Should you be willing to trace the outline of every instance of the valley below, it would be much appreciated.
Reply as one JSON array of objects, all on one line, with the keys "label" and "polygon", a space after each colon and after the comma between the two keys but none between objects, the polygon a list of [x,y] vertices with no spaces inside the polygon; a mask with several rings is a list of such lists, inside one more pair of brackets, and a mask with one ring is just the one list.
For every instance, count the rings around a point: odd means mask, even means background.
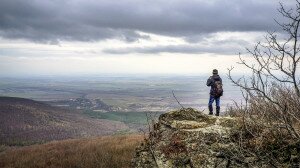
[{"label": "valley below", "polygon": [[[135,76],[121,77],[95,76],[93,77],[67,77],[61,78],[57,77],[37,78],[2,78],[0,81],[0,119],[0,142],[2,145],[17,146],[21,146],[57,140],[79,138],[93,137],[107,135],[139,134],[147,132],[149,119],[157,119],[160,114],[180,108],[173,95],[172,90],[183,106],[190,107],[206,112],[208,92],[209,88],[205,86],[206,77],[200,76],[176,76],[172,77],[156,76]],[[234,100],[239,100],[241,97],[239,90],[232,86],[228,80],[224,79],[224,85],[225,93],[222,99],[222,109],[224,113],[226,107],[231,106]]]}]

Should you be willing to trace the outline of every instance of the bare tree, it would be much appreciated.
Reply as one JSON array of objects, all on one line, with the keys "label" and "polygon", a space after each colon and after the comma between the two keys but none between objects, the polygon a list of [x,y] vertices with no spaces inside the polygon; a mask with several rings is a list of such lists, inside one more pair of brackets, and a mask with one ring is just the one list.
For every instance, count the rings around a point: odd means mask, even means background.
[{"label": "bare tree", "polygon": [[255,61],[255,64],[245,61],[239,53],[240,60],[239,64],[242,64],[253,72],[250,82],[242,78],[238,80],[234,80],[232,77],[231,72],[234,68],[230,68],[228,77],[230,78],[233,83],[242,88],[249,93],[253,91],[261,94],[266,98],[277,103],[269,97],[268,92],[270,92],[271,87],[274,83],[287,84],[288,86],[292,86],[298,97],[300,98],[300,91],[299,86],[300,82],[299,77],[297,79],[297,68],[299,68],[300,54],[299,56],[300,47],[298,43],[299,34],[300,14],[300,2],[297,0],[296,8],[288,10],[284,8],[283,4],[280,3],[280,7],[278,10],[282,15],[289,22],[285,23],[280,23],[276,21],[283,31],[285,38],[280,40],[275,32],[269,32],[265,37],[265,42],[259,42],[255,45],[253,49],[247,49],[248,52],[252,57]]},{"label": "bare tree", "polygon": [[[258,42],[253,49],[247,49],[248,53],[247,56],[239,55],[239,64],[252,71],[251,77],[242,77],[238,79],[234,79],[232,75],[233,67],[229,68],[228,77],[233,84],[241,88],[246,102],[246,106],[239,106],[229,109],[230,113],[235,112],[242,117],[242,126],[240,132],[239,137],[248,136],[248,138],[240,138],[239,143],[240,145],[237,150],[242,151],[243,155],[250,155],[259,160],[264,160],[264,162],[272,167],[280,167],[287,162],[299,165],[300,159],[300,149],[297,153],[297,157],[291,154],[280,155],[279,153],[285,151],[293,150],[295,145],[300,145],[300,82],[298,69],[300,68],[300,45],[298,41],[299,37],[300,13],[300,2],[296,0],[295,8],[287,9],[281,2],[278,11],[283,17],[286,23],[277,23],[282,29],[281,33],[272,32],[268,32],[264,41]],[[249,136],[252,142],[254,138],[257,145],[250,147]],[[267,146],[277,144],[276,148],[271,150]],[[245,58],[250,54],[251,61]],[[242,158],[235,155],[234,158]],[[234,156],[227,156],[232,159]]]}]

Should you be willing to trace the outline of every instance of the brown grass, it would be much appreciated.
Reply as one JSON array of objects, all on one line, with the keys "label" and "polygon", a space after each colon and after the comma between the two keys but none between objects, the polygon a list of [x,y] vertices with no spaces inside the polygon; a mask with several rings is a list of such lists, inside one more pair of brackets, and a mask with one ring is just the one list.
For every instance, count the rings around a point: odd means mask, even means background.
[{"label": "brown grass", "polygon": [[106,168],[122,167],[123,168],[130,167],[132,157],[136,146],[143,140],[143,136],[139,135],[128,135],[124,136],[109,136],[87,139],[78,139],[58,141],[40,145],[36,145],[14,149],[8,149],[0,154],[0,167],[33,168],[57,168],[61,167],[68,168],[87,168],[91,167]]},{"label": "brown grass", "polygon": [[[232,160],[237,159],[246,167],[255,167],[258,162],[263,162],[268,167],[299,167],[300,163],[300,99],[296,92],[289,88],[282,86],[273,86],[270,93],[268,95],[270,99],[262,96],[258,93],[249,96],[248,105],[246,106],[238,106],[228,109],[228,114],[239,117],[241,120],[238,129],[234,130],[231,135],[231,139],[233,143],[239,144],[234,150],[227,152],[226,157]],[[252,161],[245,159],[249,156],[251,156]]]}]

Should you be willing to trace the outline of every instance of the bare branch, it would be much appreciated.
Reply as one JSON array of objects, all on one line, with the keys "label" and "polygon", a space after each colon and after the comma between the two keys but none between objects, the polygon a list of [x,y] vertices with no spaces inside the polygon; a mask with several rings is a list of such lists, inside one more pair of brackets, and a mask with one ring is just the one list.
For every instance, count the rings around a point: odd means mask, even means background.
[{"label": "bare branch", "polygon": [[185,109],[183,105],[179,102],[175,95],[173,89],[172,92],[174,98],[181,107],[181,109]]}]

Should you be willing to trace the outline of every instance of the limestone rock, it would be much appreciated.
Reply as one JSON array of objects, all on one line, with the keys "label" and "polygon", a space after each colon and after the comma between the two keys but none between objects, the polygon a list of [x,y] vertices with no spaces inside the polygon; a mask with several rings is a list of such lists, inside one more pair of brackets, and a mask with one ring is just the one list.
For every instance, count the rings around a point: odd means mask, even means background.
[{"label": "limestone rock", "polygon": [[[239,123],[236,119],[228,117],[216,117],[207,115],[190,108],[162,114],[159,118],[158,123],[154,125],[154,128],[149,137],[142,146],[139,147],[136,151],[136,155],[133,161],[133,166],[137,168],[153,167],[162,168],[168,168],[172,167],[176,168],[203,167],[225,167],[229,164],[227,159],[223,157],[222,152],[226,151],[234,147],[235,144],[230,143],[228,136],[235,127],[239,127]],[[240,167],[234,163],[230,163],[230,167]]]}]

